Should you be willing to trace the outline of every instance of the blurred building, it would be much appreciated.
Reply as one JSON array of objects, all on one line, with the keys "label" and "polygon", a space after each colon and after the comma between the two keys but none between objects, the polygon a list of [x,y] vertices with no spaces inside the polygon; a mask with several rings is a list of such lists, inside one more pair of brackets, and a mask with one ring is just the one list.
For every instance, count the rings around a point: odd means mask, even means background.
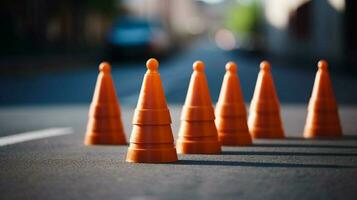
[{"label": "blurred building", "polygon": [[357,57],[357,28],[355,24],[357,17],[355,10],[357,9],[357,2],[352,0],[291,0],[287,1],[275,0],[199,0],[204,3],[204,6],[206,20],[210,23],[206,24],[207,30],[213,33],[212,40],[219,47],[224,50],[232,50],[237,49],[245,51],[264,52],[280,59],[301,60],[316,60],[322,58],[341,64],[345,67],[351,66],[356,62],[354,58]]},{"label": "blurred building", "polygon": [[107,35],[112,26],[114,21],[122,16],[133,15],[147,20],[160,22],[164,30],[170,38],[170,44],[174,43],[184,46],[191,43],[192,39],[208,35],[211,41],[224,50],[232,50],[237,49],[268,53],[283,58],[313,59],[322,58],[349,63],[353,62],[357,54],[357,29],[355,25],[357,19],[356,8],[356,1],[350,0],[202,0],[53,0],[1,0],[0,5],[0,21],[1,25],[0,40],[2,44],[0,48],[0,55],[24,54],[79,51],[88,51],[92,49],[99,49],[105,45]]},{"label": "blurred building", "polygon": [[349,60],[357,55],[356,49],[357,41],[353,35],[356,35],[356,28],[355,24],[357,16],[352,9],[356,7],[356,1],[342,0],[297,0],[291,1],[265,0],[264,5],[265,17],[266,21],[265,25],[266,49],[270,53],[284,57],[293,57],[309,59],[324,58],[339,61]]},{"label": "blurred building", "polygon": [[45,0],[3,0],[0,4],[0,16],[1,26],[0,39],[2,44],[0,48],[0,52],[7,54],[20,53],[29,53],[55,50],[56,51],[63,49],[73,49],[93,46],[101,42],[105,36],[105,32],[110,24],[112,16],[116,13],[116,2],[113,0],[100,1],[96,0],[53,0],[49,1]]}]

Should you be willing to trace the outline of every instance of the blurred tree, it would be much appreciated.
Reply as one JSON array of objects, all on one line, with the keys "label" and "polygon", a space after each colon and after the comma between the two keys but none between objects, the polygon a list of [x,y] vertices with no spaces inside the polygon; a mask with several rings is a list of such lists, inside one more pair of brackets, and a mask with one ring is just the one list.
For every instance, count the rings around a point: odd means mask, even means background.
[{"label": "blurred tree", "polygon": [[238,2],[235,6],[234,6],[229,9],[226,16],[225,23],[226,27],[235,32],[240,33],[253,33],[257,31],[260,15],[260,8],[258,4],[254,0],[250,3],[245,3],[243,4]]},{"label": "blurred tree", "polygon": [[234,5],[229,8],[225,17],[224,24],[226,27],[234,33],[237,39],[239,49],[240,48],[253,49],[253,48],[258,49],[257,44],[258,46],[259,40],[259,25],[261,21],[261,10],[260,1],[242,1],[244,2],[237,1]]},{"label": "blurred tree", "polygon": [[115,0],[104,0],[106,1],[100,0],[86,0],[86,7],[90,9],[95,10],[98,12],[108,15],[111,15],[115,13],[116,11],[116,9],[115,4],[119,1]]}]

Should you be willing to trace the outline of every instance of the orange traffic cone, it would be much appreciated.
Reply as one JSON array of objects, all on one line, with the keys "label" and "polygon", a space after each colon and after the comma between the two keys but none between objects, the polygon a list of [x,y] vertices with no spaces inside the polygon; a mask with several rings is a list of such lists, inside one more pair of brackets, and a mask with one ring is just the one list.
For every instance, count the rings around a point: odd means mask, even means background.
[{"label": "orange traffic cone", "polygon": [[119,105],[115,91],[115,87],[110,73],[111,68],[109,63],[104,62],[99,65],[100,72],[98,77],[94,94],[89,113],[89,117],[86,134],[84,142],[87,145],[103,144],[114,145],[126,145],[126,140],[121,119],[120,109]]},{"label": "orange traffic cone", "polygon": [[193,66],[194,71],[191,77],[190,83],[182,113],[181,114],[181,125],[179,131],[179,137],[177,141],[177,148],[179,153],[186,154],[217,154],[221,152],[221,146],[218,139],[217,131],[214,120],[215,120],[214,111],[204,70],[204,63],[200,61],[196,61]]},{"label": "orange traffic cone", "polygon": [[222,145],[233,146],[243,146],[252,144],[252,139],[248,129],[247,122],[247,115],[246,110],[241,91],[239,79],[237,75],[237,68],[236,64],[232,62],[228,62],[226,65],[226,73],[224,77],[218,102],[216,105],[216,124],[220,141]]},{"label": "orange traffic cone", "polygon": [[325,137],[342,137],[342,132],[338,111],[337,103],[334,95],[332,86],[328,70],[328,64],[325,60],[318,61],[318,70],[316,76],[311,98],[310,99],[308,107],[308,112],[304,132],[304,138]]},{"label": "orange traffic cone", "polygon": [[251,102],[249,115],[248,122],[248,126],[253,138],[285,138],[281,119],[280,114],[280,110],[279,101],[275,89],[272,76],[270,70],[270,65],[268,61],[264,61],[260,63],[260,70],[257,81],[253,97]]},{"label": "orange traffic cone", "polygon": [[157,60],[152,58],[147,61],[146,65],[148,69],[144,77],[138,102],[133,119],[133,127],[126,159],[127,162],[146,163],[159,163],[174,162],[178,160],[171,127],[171,122],[170,113],[167,106],[161,81],[158,71],[158,66],[159,64]]}]

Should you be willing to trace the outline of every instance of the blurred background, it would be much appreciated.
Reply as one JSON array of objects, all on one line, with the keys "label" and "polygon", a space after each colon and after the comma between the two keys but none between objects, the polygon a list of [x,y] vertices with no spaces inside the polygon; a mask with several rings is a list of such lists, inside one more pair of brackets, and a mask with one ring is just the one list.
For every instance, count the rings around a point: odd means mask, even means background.
[{"label": "blurred background", "polygon": [[260,62],[265,59],[271,61],[273,74],[279,97],[282,103],[295,103],[306,104],[310,96],[319,58],[328,60],[337,100],[341,104],[357,104],[357,80],[356,76],[357,40],[357,1],[348,0],[162,0],[21,0],[1,0],[0,7],[0,106],[59,104],[87,104],[91,101],[98,72],[98,66],[101,61],[110,61],[113,66],[112,72],[120,102],[129,105],[135,105],[138,97],[147,58],[156,57],[160,62],[160,71],[168,102],[182,104],[185,98],[190,76],[192,72],[192,64],[196,59],[206,62],[206,71],[212,98],[216,103],[225,69],[224,64],[229,61],[235,61],[238,65],[245,101],[249,102],[253,93]]}]

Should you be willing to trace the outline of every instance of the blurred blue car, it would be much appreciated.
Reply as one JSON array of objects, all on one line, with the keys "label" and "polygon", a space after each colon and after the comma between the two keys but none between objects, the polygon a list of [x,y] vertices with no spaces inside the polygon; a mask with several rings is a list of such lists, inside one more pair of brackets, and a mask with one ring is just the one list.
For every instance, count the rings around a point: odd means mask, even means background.
[{"label": "blurred blue car", "polygon": [[108,50],[109,55],[112,60],[123,60],[135,58],[147,58],[150,56],[157,56],[162,55],[168,52],[170,48],[170,43],[168,34],[162,27],[159,22],[154,22],[144,19],[136,17],[121,17],[114,22],[110,30],[107,38]]}]

